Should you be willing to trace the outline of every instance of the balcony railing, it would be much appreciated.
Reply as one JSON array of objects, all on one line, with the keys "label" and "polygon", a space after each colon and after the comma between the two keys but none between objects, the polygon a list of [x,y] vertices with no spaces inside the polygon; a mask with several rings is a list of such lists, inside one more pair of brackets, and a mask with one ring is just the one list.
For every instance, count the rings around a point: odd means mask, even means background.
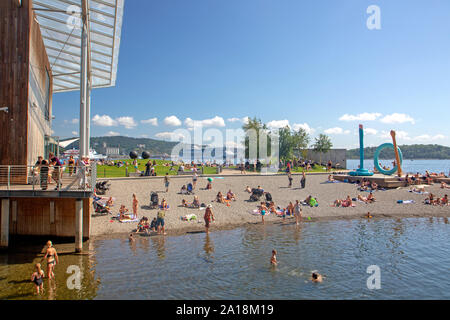
[{"label": "balcony railing", "polygon": [[67,166],[58,167],[48,166],[33,166],[11,165],[0,165],[0,190],[22,190],[45,191],[80,191],[93,192],[96,184],[96,165],[82,166],[75,166],[71,167]]}]

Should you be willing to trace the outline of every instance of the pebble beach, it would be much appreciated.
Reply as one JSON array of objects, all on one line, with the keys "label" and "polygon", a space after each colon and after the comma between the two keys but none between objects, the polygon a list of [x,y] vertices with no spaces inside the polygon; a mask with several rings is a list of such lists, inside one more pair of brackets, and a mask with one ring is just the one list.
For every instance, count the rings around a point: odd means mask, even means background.
[{"label": "pebble beach", "polygon": [[[252,215],[251,211],[257,208],[258,202],[249,202],[250,194],[245,191],[246,187],[254,188],[261,186],[265,192],[270,192],[276,206],[284,208],[291,202],[304,201],[310,194],[318,200],[319,207],[302,206],[303,213],[301,221],[310,222],[328,219],[367,219],[368,211],[374,219],[392,217],[396,218],[407,217],[450,217],[450,206],[436,206],[422,204],[426,196],[409,192],[409,188],[400,188],[374,192],[376,203],[355,202],[355,207],[341,208],[332,206],[335,199],[345,199],[348,195],[352,198],[356,198],[359,193],[366,197],[368,193],[359,191],[356,185],[347,183],[327,183],[327,174],[308,174],[305,189],[300,188],[300,175],[293,175],[293,185],[289,189],[287,175],[280,175],[226,175],[218,177],[213,177],[212,190],[205,190],[207,182],[206,177],[199,177],[195,191],[195,195],[199,197],[200,203],[211,204],[215,220],[211,225],[210,232],[239,227],[249,224],[261,224],[261,217]],[[157,209],[150,209],[150,192],[158,192],[159,200],[166,199],[170,207],[166,213],[165,220],[166,231],[168,235],[177,235],[189,233],[204,232],[204,210],[193,208],[186,208],[181,206],[182,199],[192,202],[194,195],[184,195],[180,194],[181,187],[193,181],[191,176],[179,176],[170,178],[169,192],[165,192],[163,177],[116,179],[109,179],[110,189],[105,196],[112,196],[115,200],[111,215],[95,216],[91,218],[91,236],[104,238],[119,236],[133,231],[137,227],[137,222],[123,223],[111,218],[117,214],[121,204],[125,205],[131,212],[132,204],[132,194],[136,194],[139,203],[138,208],[138,219],[144,216],[150,219],[156,217]],[[216,195],[220,190],[225,196],[230,188],[238,200],[231,202],[230,206],[215,201]],[[287,216],[285,220],[273,214],[265,216],[266,224],[277,223],[288,224],[295,223],[295,219]],[[440,197],[444,196],[449,190],[441,189],[438,183],[426,187],[426,191]],[[194,213],[198,219],[191,221],[183,221],[181,217]],[[414,200],[416,203],[398,204],[397,200]]]}]

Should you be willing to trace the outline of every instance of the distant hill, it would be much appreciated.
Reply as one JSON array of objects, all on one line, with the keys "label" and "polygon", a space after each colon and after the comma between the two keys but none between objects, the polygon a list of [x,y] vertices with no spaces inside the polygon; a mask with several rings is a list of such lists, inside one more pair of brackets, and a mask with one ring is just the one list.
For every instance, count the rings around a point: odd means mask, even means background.
[{"label": "distant hill", "polygon": [[[440,159],[438,160],[450,159],[450,147],[443,146],[439,145],[402,145],[398,147],[400,147],[404,159]],[[393,149],[386,148],[382,151],[380,155],[380,159],[394,159],[395,155]],[[377,147],[370,147],[364,149],[365,159],[373,159]],[[347,159],[359,159],[359,149],[355,149],[347,150]]]},{"label": "distant hill", "polygon": [[[92,150],[93,149],[100,154],[106,154],[106,147],[119,147],[120,153],[127,155],[132,151],[148,151],[152,155],[160,155],[165,153],[170,155],[174,146],[178,144],[178,142],[174,142],[145,138],[136,138],[121,136],[115,136],[111,137],[91,137],[90,142]],[[66,150],[74,148],[78,149],[79,145],[78,140],[72,144],[66,147]],[[138,145],[145,145],[145,147],[139,149]]]}]

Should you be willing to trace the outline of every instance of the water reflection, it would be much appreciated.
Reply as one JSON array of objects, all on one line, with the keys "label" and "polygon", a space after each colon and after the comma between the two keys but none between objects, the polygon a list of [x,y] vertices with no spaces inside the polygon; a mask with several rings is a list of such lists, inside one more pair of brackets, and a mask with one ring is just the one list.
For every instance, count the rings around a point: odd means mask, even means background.
[{"label": "water reflection", "polygon": [[154,249],[156,250],[157,255],[160,260],[164,260],[166,258],[165,251],[165,237],[163,236],[154,236],[156,237],[152,237],[152,241]]}]

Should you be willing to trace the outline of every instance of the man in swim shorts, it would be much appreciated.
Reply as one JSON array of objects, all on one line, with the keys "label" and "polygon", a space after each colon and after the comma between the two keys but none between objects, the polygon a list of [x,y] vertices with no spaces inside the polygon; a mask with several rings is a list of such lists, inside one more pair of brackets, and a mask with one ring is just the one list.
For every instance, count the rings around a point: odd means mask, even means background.
[{"label": "man in swim shorts", "polygon": [[161,234],[166,235],[165,230],[165,224],[164,220],[165,216],[165,211],[166,210],[162,209],[158,211],[157,216],[156,227],[157,225],[157,234]]}]

